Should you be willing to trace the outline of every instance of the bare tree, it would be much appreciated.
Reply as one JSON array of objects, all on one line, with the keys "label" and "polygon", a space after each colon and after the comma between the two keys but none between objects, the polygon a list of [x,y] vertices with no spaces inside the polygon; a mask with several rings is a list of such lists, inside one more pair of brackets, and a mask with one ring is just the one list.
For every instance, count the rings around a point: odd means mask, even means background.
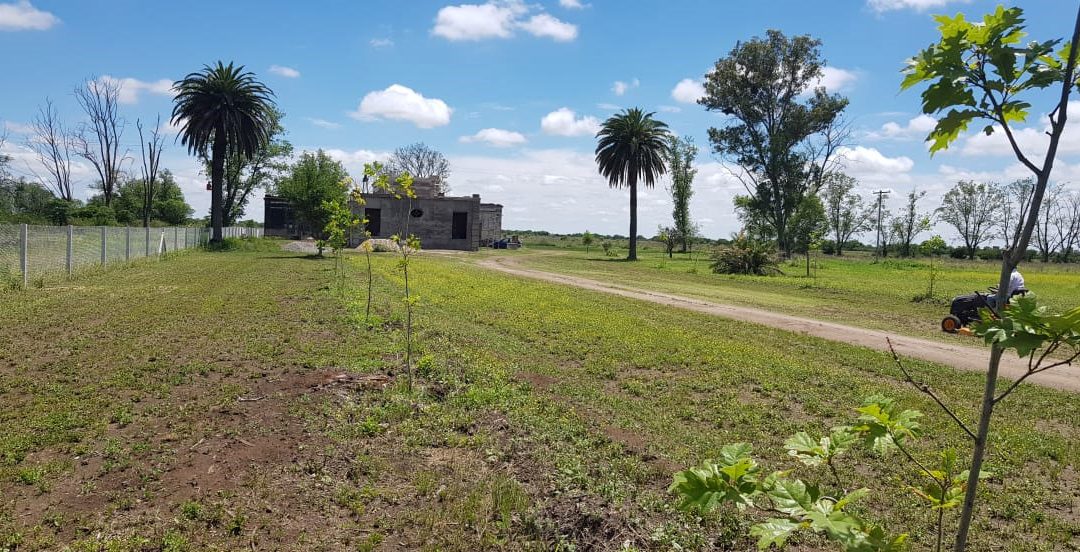
[{"label": "bare tree", "polygon": [[448,180],[450,173],[450,166],[448,161],[442,153],[420,142],[397,148],[389,158],[387,168],[388,174],[395,175],[407,173],[415,179],[438,178],[438,192],[445,193],[449,192]]},{"label": "bare tree", "polygon": [[866,208],[861,197],[853,190],[858,181],[852,177],[839,172],[827,174],[821,194],[830,233],[835,241],[835,250],[837,255],[842,255],[844,245],[855,234],[871,228],[871,218],[870,213]]},{"label": "bare tree", "polygon": [[45,174],[42,176],[30,167],[30,171],[44,187],[53,192],[58,198],[69,201],[74,200],[71,182],[71,138],[68,131],[63,125],[51,99],[46,98],[44,105],[40,106],[31,124],[32,134],[25,145],[34,152]]},{"label": "bare tree", "polygon": [[1043,210],[1040,217],[1035,222],[1033,240],[1043,263],[1051,261],[1051,254],[1056,250],[1056,234],[1054,225],[1059,207],[1059,201],[1064,191],[1063,184],[1047,186],[1043,202]]},{"label": "bare tree", "polygon": [[1000,229],[1006,251],[1012,248],[1023,229],[1024,223],[1024,213],[1028,212],[1034,190],[1034,178],[1018,179],[1000,189],[1003,199],[1000,214]]},{"label": "bare tree", "polygon": [[929,215],[918,210],[917,201],[927,194],[913,189],[907,196],[907,202],[902,211],[891,220],[891,232],[900,248],[900,255],[906,257],[915,255],[911,244],[919,234],[929,230],[931,226],[931,220]]},{"label": "bare tree", "polygon": [[1053,215],[1056,234],[1055,247],[1057,254],[1056,258],[1062,262],[1068,262],[1074,248],[1080,238],[1080,191],[1063,192],[1057,199],[1057,207]]},{"label": "bare tree", "polygon": [[93,166],[98,174],[105,204],[110,205],[122,174],[123,164],[129,160],[125,150],[122,154],[120,142],[126,123],[119,113],[118,105],[121,85],[116,81],[104,79],[90,79],[74,90],[76,99],[90,120],[83,124],[75,135],[73,142],[76,154],[85,159]]},{"label": "bare tree", "polygon": [[940,219],[955,228],[964,242],[969,259],[974,259],[976,251],[994,228],[998,226],[998,213],[1002,200],[1000,189],[995,184],[977,183],[970,181],[961,181],[943,196],[942,205],[937,210]]},{"label": "bare tree", "polygon": [[139,133],[142,164],[143,208],[143,226],[149,228],[156,186],[157,175],[163,148],[164,138],[160,133],[160,114],[156,119],[154,127],[150,134],[150,140],[145,140],[141,120],[137,119],[136,125]]}]

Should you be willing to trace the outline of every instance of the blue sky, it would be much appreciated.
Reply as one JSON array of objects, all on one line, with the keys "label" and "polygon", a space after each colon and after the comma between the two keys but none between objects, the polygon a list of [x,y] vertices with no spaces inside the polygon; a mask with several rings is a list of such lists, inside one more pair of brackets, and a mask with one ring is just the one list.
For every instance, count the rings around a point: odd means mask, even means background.
[{"label": "blue sky", "polygon": [[[722,237],[738,230],[730,199],[743,188],[709,152],[706,130],[724,119],[692,103],[702,75],[739,40],[763,34],[769,28],[820,38],[829,69],[823,84],[851,99],[848,115],[856,131],[845,162],[864,190],[891,188],[895,205],[913,186],[930,192],[923,206],[931,209],[943,191],[960,178],[1006,181],[1024,175],[1012,159],[1001,136],[962,138],[952,150],[931,159],[921,141],[932,121],[918,116],[918,92],[898,92],[903,61],[935,39],[933,14],[963,12],[973,16],[992,10],[997,3],[976,0],[694,1],[508,0],[469,4],[442,1],[210,2],[0,0],[0,51],[5,52],[5,85],[0,88],[0,118],[8,132],[7,150],[21,171],[31,160],[21,148],[26,127],[44,97],[52,97],[69,125],[81,120],[71,90],[86,78],[107,76],[123,81],[123,114],[129,123],[124,142],[136,153],[135,119],[167,118],[171,106],[167,83],[218,59],[246,65],[276,92],[291,142],[299,149],[327,149],[358,175],[364,161],[380,159],[395,147],[420,140],[443,151],[452,161],[451,190],[504,204],[505,227],[626,234],[626,191],[609,190],[592,163],[595,125],[621,107],[640,106],[654,111],[678,133],[693,136],[702,150],[692,210],[707,236]],[[1071,30],[1072,2],[1024,2],[1031,37],[1041,39],[1064,36]],[[191,204],[204,214],[210,200],[197,164],[170,139],[163,164],[177,174]],[[662,187],[642,195],[640,228],[647,232],[670,221],[670,203]],[[1080,132],[1067,134],[1057,174],[1061,180],[1080,181]],[[1038,148],[1040,122],[1034,117],[1024,139]],[[81,197],[92,177],[86,167],[75,167]],[[261,220],[261,199],[255,199],[247,214]]]}]

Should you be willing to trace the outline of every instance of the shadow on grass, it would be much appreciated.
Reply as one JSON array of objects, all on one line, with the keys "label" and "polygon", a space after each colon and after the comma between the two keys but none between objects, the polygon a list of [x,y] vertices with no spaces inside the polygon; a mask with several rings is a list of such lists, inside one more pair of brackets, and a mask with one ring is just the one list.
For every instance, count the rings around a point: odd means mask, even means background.
[{"label": "shadow on grass", "polygon": [[295,253],[291,255],[287,254],[259,256],[260,259],[292,259],[315,260],[332,260],[332,257],[326,256],[321,256],[314,254]]}]

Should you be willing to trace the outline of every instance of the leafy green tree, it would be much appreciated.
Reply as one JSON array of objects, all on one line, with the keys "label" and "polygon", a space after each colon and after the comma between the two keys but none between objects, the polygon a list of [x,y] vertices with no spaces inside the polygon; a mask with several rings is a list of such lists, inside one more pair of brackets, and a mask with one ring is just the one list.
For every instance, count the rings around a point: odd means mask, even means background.
[{"label": "leafy green tree", "polygon": [[998,219],[1004,200],[999,189],[995,185],[970,181],[960,181],[944,195],[941,206],[936,210],[939,219],[954,227],[964,242],[968,258],[973,259],[978,248],[990,236],[998,224]]},{"label": "leafy green tree", "polygon": [[835,252],[838,256],[843,254],[843,246],[856,234],[869,229],[872,223],[872,212],[866,208],[861,197],[853,191],[858,181],[854,178],[842,173],[834,172],[825,177],[821,195],[829,229],[835,243]]},{"label": "leafy green tree", "polygon": [[810,252],[817,246],[828,231],[828,221],[821,200],[815,195],[806,195],[792,217],[790,227],[793,244],[793,252],[804,254],[806,263],[806,276],[810,277]]},{"label": "leafy green tree", "polygon": [[209,156],[212,192],[211,209],[212,241],[221,242],[224,219],[224,187],[226,159],[231,153],[250,160],[270,141],[275,126],[273,92],[242,66],[226,65],[219,61],[214,67],[206,66],[200,72],[188,74],[184,79],[174,83],[175,95],[171,123],[180,126],[180,141],[193,154],[203,157]]},{"label": "leafy green tree", "polygon": [[935,263],[936,258],[948,252],[948,246],[944,239],[939,235],[935,235],[920,244],[919,248],[921,253],[929,258],[928,289],[926,296],[927,299],[933,299],[934,295],[934,286],[937,275],[937,267]]},{"label": "leafy green tree", "polygon": [[663,154],[671,176],[671,184],[668,189],[673,205],[672,213],[674,229],[680,238],[681,252],[686,253],[695,230],[690,213],[690,200],[693,195],[693,181],[698,171],[693,166],[698,150],[693,142],[693,138],[688,136],[682,138],[672,135],[668,139],[668,147]]},{"label": "leafy green tree", "polygon": [[753,211],[772,229],[781,252],[791,253],[793,245],[790,235],[790,220],[805,195],[816,193],[824,176],[835,161],[835,152],[845,138],[846,130],[840,118],[848,103],[847,99],[815,86],[823,74],[824,63],[821,58],[819,40],[803,35],[789,38],[778,30],[768,30],[765,37],[737,43],[727,56],[717,61],[713,70],[705,76],[705,96],[698,101],[710,111],[718,111],[728,116],[726,127],[709,129],[709,136],[714,152],[742,167],[741,179],[749,194],[745,207]]},{"label": "leafy green tree", "polygon": [[674,227],[664,227],[662,226],[658,228],[657,240],[664,244],[666,253],[668,254],[669,258],[673,258],[673,253],[676,246],[682,243],[682,238],[678,230]]},{"label": "leafy green tree", "polygon": [[654,113],[647,113],[639,108],[632,108],[606,119],[597,135],[598,142],[595,152],[595,158],[600,174],[604,176],[612,188],[626,187],[630,189],[630,212],[628,260],[637,260],[637,193],[639,177],[645,186],[651,188],[666,171],[664,160],[669,134],[666,124],[653,118]]},{"label": "leafy green tree", "polygon": [[152,211],[152,217],[169,225],[182,225],[188,223],[194,210],[186,201],[180,186],[176,182],[174,176],[168,169],[164,169],[161,174],[157,186],[158,190],[154,200]]},{"label": "leafy green tree", "polygon": [[581,240],[586,249],[586,255],[588,255],[590,247],[594,241],[594,235],[587,230],[586,230],[582,236]]},{"label": "leafy green tree", "polygon": [[[337,198],[323,201],[322,209],[328,213],[328,220],[323,230],[324,237],[320,242],[320,247],[329,246],[334,256],[335,262],[335,270],[339,278],[339,286],[343,289],[345,277],[345,266],[343,261],[342,252],[348,244],[348,239],[351,231],[361,223],[360,218],[353,214],[350,208],[348,199]],[[348,190],[351,186],[351,181],[347,181],[342,185]]]},{"label": "leafy green tree", "polygon": [[916,237],[920,234],[927,231],[931,228],[931,219],[929,215],[918,210],[917,202],[927,194],[913,189],[907,196],[907,201],[901,213],[893,218],[890,223],[890,229],[899,246],[901,256],[907,257],[914,256],[915,252],[912,245]]},{"label": "leafy green tree", "polygon": [[[982,131],[988,134],[1003,133],[1016,157],[1034,176],[1035,184],[1031,200],[1023,216],[1024,224],[1012,248],[1004,253],[995,304],[1005,305],[1010,273],[1024,259],[1041,207],[1067,121],[1070,95],[1077,83],[1076,65],[1080,38],[1080,8],[1077,13],[1070,40],[1064,43],[1059,39],[1021,43],[1026,34],[1022,9],[998,7],[993,13],[985,15],[981,21],[968,21],[964,15],[936,17],[941,38],[914,56],[905,71],[901,89],[927,85],[921,94],[923,113],[939,116],[938,122],[927,138],[932,153],[948,148],[974,121],[987,122]],[[1036,320],[1038,326],[1030,326],[1013,319],[1016,312],[1005,308],[1001,317],[985,334],[991,349],[977,430],[969,433],[973,440],[972,460],[954,550],[961,552],[966,548],[994,406],[1005,396],[996,394],[1000,360],[1006,349],[1025,343],[1017,352],[1024,357],[1028,346],[1046,344],[1046,340],[1031,338],[1030,328],[1043,327],[1044,320]],[[1032,105],[1024,95],[1044,97],[1050,92],[1056,104],[1049,111],[1048,141],[1042,160],[1034,159],[1022,150],[1012,127],[1014,123],[1026,121]]]},{"label": "leafy green tree", "polygon": [[[270,186],[276,178],[288,170],[289,162],[293,155],[293,146],[285,137],[285,130],[281,123],[285,114],[275,107],[270,108],[271,129],[268,141],[260,146],[250,158],[233,148],[229,147],[225,158],[224,170],[222,215],[224,225],[229,226],[234,225],[239,218],[243,216],[253,190]],[[213,171],[212,160],[204,154],[201,159],[205,173],[209,174]]]},{"label": "leafy green tree", "polygon": [[326,245],[325,229],[332,215],[328,206],[335,202],[345,202],[349,175],[341,163],[333,159],[321,149],[315,153],[305,152],[292,166],[287,174],[276,183],[276,194],[288,201],[297,218],[318,241],[318,254],[321,256]]},{"label": "leafy green tree", "polygon": [[[156,178],[153,203],[146,219],[172,225],[186,224],[194,211],[186,202],[183,193],[170,170],[164,168]],[[134,224],[144,219],[143,210],[146,188],[142,179],[130,179],[119,186],[115,191],[111,207],[119,224]],[[95,196],[89,203],[104,205],[103,197]]]}]

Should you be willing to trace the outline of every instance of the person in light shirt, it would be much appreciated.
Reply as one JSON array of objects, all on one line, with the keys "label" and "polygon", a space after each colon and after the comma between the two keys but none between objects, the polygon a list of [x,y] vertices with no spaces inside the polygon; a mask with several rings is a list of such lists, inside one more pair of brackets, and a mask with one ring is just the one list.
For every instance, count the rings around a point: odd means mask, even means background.
[{"label": "person in light shirt", "polygon": [[[1006,290],[1006,302],[1019,290],[1026,290],[1024,278],[1016,266],[1012,270],[1008,286]],[[996,311],[996,295],[990,295],[987,300],[988,304]]]}]

